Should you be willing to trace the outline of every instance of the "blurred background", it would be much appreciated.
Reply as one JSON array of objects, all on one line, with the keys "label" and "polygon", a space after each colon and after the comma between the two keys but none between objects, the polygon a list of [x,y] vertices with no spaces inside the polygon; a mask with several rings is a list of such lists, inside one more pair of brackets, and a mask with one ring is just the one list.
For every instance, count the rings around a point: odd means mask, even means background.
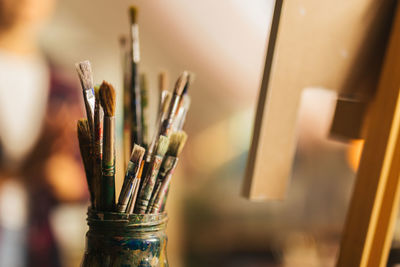
[{"label": "blurred background", "polygon": [[[139,8],[141,60],[140,71],[147,74],[150,91],[150,118],[154,123],[157,103],[157,74],[164,70],[168,72],[170,89],[181,71],[186,69],[195,73],[196,77],[190,89],[192,104],[185,127],[189,137],[174,179],[167,208],[170,217],[168,229],[169,240],[168,253],[171,266],[255,266],[334,266],[342,229],[361,147],[360,141],[350,145],[327,139],[337,94],[327,88],[305,88],[299,118],[298,143],[289,192],[285,201],[251,202],[240,196],[256,105],[264,64],[266,47],[274,4],[273,0],[186,1],[178,0],[161,1],[51,0],[0,0],[0,244],[0,266],[78,266],[84,252],[84,236],[87,229],[85,219],[88,202],[88,195],[76,140],[75,122],[84,115],[78,77],[73,63],[87,59],[92,62],[95,82],[110,81],[117,89],[117,116],[121,117],[122,76],[119,37],[129,34],[128,7],[133,4]],[[117,191],[121,186],[123,172],[122,161],[119,159]],[[122,136],[122,120],[117,122],[119,141]]]}]

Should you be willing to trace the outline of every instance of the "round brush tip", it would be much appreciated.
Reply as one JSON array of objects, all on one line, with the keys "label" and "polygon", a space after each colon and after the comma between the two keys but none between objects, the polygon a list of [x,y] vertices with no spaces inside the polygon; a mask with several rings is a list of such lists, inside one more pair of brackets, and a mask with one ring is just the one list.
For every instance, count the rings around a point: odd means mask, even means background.
[{"label": "round brush tip", "polygon": [[138,10],[135,6],[131,6],[129,9],[129,13],[131,21],[132,24],[136,24],[137,22],[137,16]]}]

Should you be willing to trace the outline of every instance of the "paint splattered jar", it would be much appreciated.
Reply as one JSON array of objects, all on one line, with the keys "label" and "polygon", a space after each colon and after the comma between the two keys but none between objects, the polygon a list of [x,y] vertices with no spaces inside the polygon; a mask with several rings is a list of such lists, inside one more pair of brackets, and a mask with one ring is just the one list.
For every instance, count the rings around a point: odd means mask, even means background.
[{"label": "paint splattered jar", "polygon": [[81,266],[84,267],[147,267],[167,267],[168,263],[166,250],[167,242],[167,237],[165,231],[167,221],[167,217],[166,213],[160,214],[132,214],[128,215],[123,213],[105,212],[97,212],[89,209],[87,220],[89,226],[89,230],[86,235],[86,245],[85,252]]}]

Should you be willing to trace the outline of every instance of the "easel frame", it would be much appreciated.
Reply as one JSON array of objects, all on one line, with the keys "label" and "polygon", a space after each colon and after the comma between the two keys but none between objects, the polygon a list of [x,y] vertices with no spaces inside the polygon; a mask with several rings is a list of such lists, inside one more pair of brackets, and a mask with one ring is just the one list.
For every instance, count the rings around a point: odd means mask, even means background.
[{"label": "easel frame", "polygon": [[[341,12],[358,25],[349,24],[348,28],[354,26],[354,33],[361,32],[359,36],[351,36],[342,40],[347,46],[347,51],[353,52],[345,55],[352,60],[352,65],[333,57],[323,57],[337,48],[329,43],[323,43],[325,50],[309,61],[312,65],[293,76],[291,72],[303,67],[300,63],[303,58],[312,56],[319,43],[306,42],[298,47],[291,47],[298,37],[302,37],[304,33],[297,11],[301,12],[314,5],[316,14],[325,8],[323,1],[313,0],[276,0],[276,5],[267,54],[264,75],[260,93],[252,145],[250,150],[243,193],[247,197],[254,200],[281,199],[285,197],[295,146],[295,125],[299,94],[304,87],[316,85],[334,89],[342,92],[359,84],[364,86],[359,96],[364,101],[370,103],[364,115],[367,124],[357,123],[364,128],[365,143],[343,232],[337,267],[386,267],[400,200],[400,150],[400,4],[396,5],[393,24],[387,21],[392,16],[384,16],[385,12],[374,13],[384,2],[386,12],[392,1],[359,0],[355,1],[335,1],[331,8],[339,6],[337,14],[332,9],[331,19]],[[337,70],[327,75],[325,71],[323,77],[311,73],[310,69],[323,68],[330,65]],[[386,29],[391,29],[389,44],[386,49],[386,39],[380,34]],[[374,62],[375,69],[370,73],[365,63]],[[353,21],[352,10],[362,11],[357,19]],[[309,30],[321,35],[323,31],[317,26]],[[318,23],[318,14],[307,22]],[[373,17],[366,26],[361,20]],[[354,5],[353,7],[340,9],[340,5]],[[378,60],[385,54],[382,68]],[[291,99],[282,110],[287,96]],[[373,93],[368,89],[377,87],[377,92]],[[279,116],[286,118],[285,122],[279,121]],[[368,41],[374,41],[376,45],[369,45]],[[369,91],[369,95],[363,95],[362,91]],[[364,70],[358,71],[360,66],[364,66]],[[291,29],[295,33],[291,37]],[[294,62],[291,66],[290,59]]]}]

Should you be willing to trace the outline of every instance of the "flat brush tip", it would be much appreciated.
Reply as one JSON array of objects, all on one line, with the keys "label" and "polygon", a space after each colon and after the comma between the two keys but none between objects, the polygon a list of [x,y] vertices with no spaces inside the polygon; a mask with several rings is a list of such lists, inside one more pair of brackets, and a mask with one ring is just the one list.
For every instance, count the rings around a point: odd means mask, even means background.
[{"label": "flat brush tip", "polygon": [[179,77],[177,81],[176,82],[175,86],[175,90],[174,90],[177,95],[182,95],[183,92],[187,83],[188,83],[189,76],[189,72],[188,71],[184,71]]},{"label": "flat brush tip", "polygon": [[183,149],[187,139],[187,134],[183,131],[178,131],[173,133],[172,133],[169,139],[170,139],[169,145],[168,147],[167,154],[173,156],[178,157]]},{"label": "flat brush tip", "polygon": [[164,94],[162,102],[162,113],[166,113],[168,110],[169,106],[172,96],[171,92],[167,91],[163,91]]},{"label": "flat brush tip", "polygon": [[78,73],[83,89],[89,89],[93,88],[93,79],[92,70],[91,66],[90,61],[86,60],[75,64],[76,69]]},{"label": "flat brush tip", "polygon": [[187,71],[185,71],[189,74],[188,75],[187,81],[185,85],[182,93],[183,95],[187,94],[187,92],[190,86],[194,79],[194,74]]},{"label": "flat brush tip", "polygon": [[78,130],[79,129],[85,129],[87,127],[88,129],[88,123],[87,119],[79,119],[77,123]]},{"label": "flat brush tip", "polygon": [[136,24],[137,22],[137,15],[138,11],[136,7],[134,6],[130,6],[129,11],[130,18],[131,22],[131,24]]},{"label": "flat brush tip", "polygon": [[159,139],[157,144],[156,153],[158,156],[164,156],[166,154],[169,144],[169,138],[163,135],[160,135]]},{"label": "flat brush tip", "polygon": [[115,90],[111,84],[105,81],[104,80],[100,86],[100,92],[99,90],[100,96],[100,101],[101,105],[103,108],[106,116],[111,117],[115,115]]},{"label": "flat brush tip", "polygon": [[166,90],[168,90],[168,77],[166,72],[164,71],[163,71],[159,73],[159,88],[161,91]]},{"label": "flat brush tip", "polygon": [[135,144],[134,145],[131,156],[131,161],[135,163],[139,163],[141,162],[143,157],[145,153],[145,149],[139,145]]},{"label": "flat brush tip", "polygon": [[79,140],[84,141],[87,143],[90,143],[91,136],[91,132],[89,127],[87,119],[79,119],[77,123],[77,128],[78,136]]}]

